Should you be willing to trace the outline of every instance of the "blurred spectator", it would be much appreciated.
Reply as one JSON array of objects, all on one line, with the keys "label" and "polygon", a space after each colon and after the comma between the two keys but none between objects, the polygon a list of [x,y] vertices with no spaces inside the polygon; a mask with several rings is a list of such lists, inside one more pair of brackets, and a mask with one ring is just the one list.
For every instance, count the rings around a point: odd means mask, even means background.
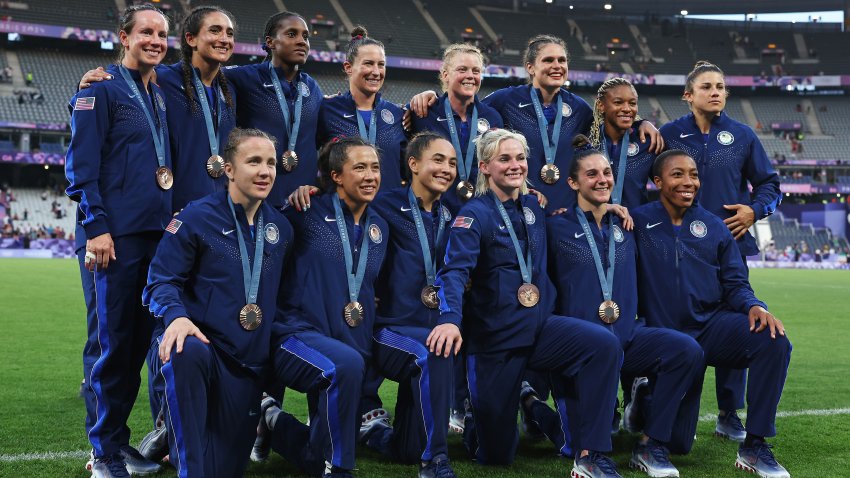
[{"label": "blurred spectator", "polygon": [[33,73],[30,71],[28,71],[25,76],[25,80],[26,86],[32,86],[34,79]]}]

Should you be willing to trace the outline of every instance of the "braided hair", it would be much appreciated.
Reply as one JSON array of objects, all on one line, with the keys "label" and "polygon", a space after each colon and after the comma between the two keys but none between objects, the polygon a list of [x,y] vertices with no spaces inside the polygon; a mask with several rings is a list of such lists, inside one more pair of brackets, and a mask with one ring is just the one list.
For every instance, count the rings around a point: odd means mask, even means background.
[{"label": "braided hair", "polygon": [[[235,23],[233,16],[230,12],[220,7],[214,6],[198,6],[191,10],[182,23],[180,35],[181,45],[182,67],[182,78],[184,93],[186,94],[193,111],[198,107],[194,102],[195,91],[193,79],[193,67],[192,63],[193,49],[188,43],[187,38],[187,34],[197,36],[200,32],[203,22],[207,15],[217,12],[221,13],[228,17],[232,23]],[[233,99],[223,71],[220,66],[215,79],[218,83],[225,98],[225,102],[229,108],[233,108]]]},{"label": "braided hair", "polygon": [[282,11],[270,16],[267,21],[264,28],[263,41],[261,47],[266,53],[265,61],[271,60],[272,56],[271,49],[266,45],[265,40],[267,38],[273,38],[277,35],[277,31],[280,26],[280,22],[285,19],[293,17],[301,19],[306,25],[307,23],[301,15],[297,13],[289,11]]},{"label": "braided hair", "polygon": [[[637,93],[632,83],[627,79],[620,77],[615,77],[609,79],[602,83],[597,92],[593,109],[593,121],[590,130],[590,136],[589,141],[594,147],[598,148],[601,143],[601,128],[604,122],[603,115],[601,111],[602,104],[607,93],[615,87],[623,86],[627,86],[631,87],[637,97]],[[639,119],[636,115],[635,121]]]}]

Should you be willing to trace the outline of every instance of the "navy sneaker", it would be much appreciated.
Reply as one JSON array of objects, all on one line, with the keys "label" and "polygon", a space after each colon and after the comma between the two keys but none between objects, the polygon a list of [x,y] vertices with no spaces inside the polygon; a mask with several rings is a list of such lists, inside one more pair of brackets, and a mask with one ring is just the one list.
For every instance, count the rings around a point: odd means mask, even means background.
[{"label": "navy sneaker", "polygon": [[130,474],[127,470],[126,465],[120,453],[113,454],[115,455],[100,457],[95,457],[91,470],[92,474],[92,478],[129,478]]},{"label": "navy sneaker", "polygon": [[612,459],[601,453],[591,451],[588,455],[580,458],[576,457],[571,473],[571,478],[623,478],[617,471],[616,465]]},{"label": "navy sneaker", "polygon": [[322,478],[353,478],[351,471],[342,469],[331,465],[330,463],[326,461],[324,473],[322,474]]},{"label": "navy sneaker", "polygon": [[359,443],[364,444],[369,440],[370,436],[379,430],[391,428],[390,414],[383,408],[377,408],[363,415],[358,435],[358,439]]},{"label": "navy sneaker", "polygon": [[535,400],[538,400],[537,393],[533,387],[526,381],[522,381],[520,393],[520,409],[522,428],[526,435],[535,440],[539,440],[545,438],[544,434],[537,424],[531,419],[527,410],[524,404],[529,397],[533,396]]},{"label": "navy sneaker", "polygon": [[744,448],[743,445],[739,446],[735,466],[739,469],[746,471],[750,473],[754,473],[763,478],[790,478],[790,475],[784,467],[777,462],[771,450],[772,446],[763,441],[756,441],[752,447]]},{"label": "navy sneaker", "polygon": [[743,442],[746,436],[746,430],[740,419],[735,411],[731,411],[722,416],[718,415],[715,432],[716,436],[728,439],[732,441]]},{"label": "navy sneaker", "polygon": [[456,478],[456,475],[449,463],[448,457],[444,454],[439,454],[426,464],[423,464],[419,471],[418,478]]},{"label": "navy sneaker", "polygon": [[257,428],[257,433],[250,457],[253,462],[262,462],[266,460],[270,453],[271,442],[267,417],[267,411],[274,407],[279,410],[279,404],[274,398],[264,394],[261,404],[259,416],[260,418]]},{"label": "navy sneaker", "polygon": [[125,445],[120,448],[120,453],[126,466],[127,470],[131,475],[142,476],[153,474],[158,472],[162,469],[159,463],[149,460],[133,447],[129,445]]},{"label": "navy sneaker", "polygon": [[636,377],[633,382],[631,389],[631,400],[626,405],[624,409],[623,420],[623,428],[632,433],[639,433],[643,430],[644,424],[644,420],[643,413],[640,407],[644,398],[649,392],[649,381],[647,377]]},{"label": "navy sneaker", "polygon": [[677,478],[680,476],[678,471],[674,465],[669,461],[669,452],[664,446],[650,438],[646,444],[638,444],[634,447],[629,464],[631,468],[638,469],[647,473],[649,477],[656,478]]}]

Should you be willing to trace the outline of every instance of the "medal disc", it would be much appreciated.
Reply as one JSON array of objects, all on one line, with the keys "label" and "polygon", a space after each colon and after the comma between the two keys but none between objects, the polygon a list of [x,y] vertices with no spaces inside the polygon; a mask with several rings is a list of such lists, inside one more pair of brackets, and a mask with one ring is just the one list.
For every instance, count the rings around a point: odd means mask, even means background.
[{"label": "medal disc", "polygon": [[257,304],[247,304],[240,310],[239,317],[240,325],[246,330],[251,331],[256,329],[262,324],[262,311]]},{"label": "medal disc", "polygon": [[474,187],[471,182],[467,181],[460,181],[456,188],[456,192],[460,199],[466,201],[472,198],[474,191]]},{"label": "medal disc", "polygon": [[173,180],[174,180],[172,171],[166,166],[161,166],[156,171],[156,180],[159,187],[163,190],[169,190],[173,185]]},{"label": "medal disc", "polygon": [[298,165],[298,157],[295,151],[287,150],[281,157],[281,166],[284,171],[288,173],[293,171]]},{"label": "medal disc", "polygon": [[363,321],[365,313],[363,306],[359,302],[355,301],[349,303],[344,307],[343,314],[345,322],[351,327],[356,327],[360,325]]},{"label": "medal disc", "polygon": [[542,168],[540,172],[540,176],[544,183],[551,185],[556,184],[560,177],[560,172],[558,167],[553,164],[545,164]]},{"label": "medal disc", "polygon": [[213,178],[217,178],[221,177],[224,173],[224,160],[221,156],[217,155],[212,155],[207,161],[206,165],[206,169],[209,175]]},{"label": "medal disc", "polygon": [[602,321],[607,324],[611,324],[615,322],[619,319],[620,313],[619,307],[614,301],[610,300],[606,300],[600,304],[598,311],[599,316]]},{"label": "medal disc", "polygon": [[517,296],[520,303],[522,305],[525,307],[534,307],[539,301],[540,295],[539,290],[534,284],[526,283],[518,288]]},{"label": "medal disc", "polygon": [[439,287],[431,285],[422,289],[420,296],[422,302],[427,308],[431,309],[435,309],[439,308],[440,304],[440,300],[438,296]]}]

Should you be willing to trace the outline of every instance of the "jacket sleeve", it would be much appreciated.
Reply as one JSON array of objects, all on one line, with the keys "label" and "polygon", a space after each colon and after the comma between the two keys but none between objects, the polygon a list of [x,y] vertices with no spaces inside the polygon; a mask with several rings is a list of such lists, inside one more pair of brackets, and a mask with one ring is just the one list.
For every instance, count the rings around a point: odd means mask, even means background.
[{"label": "jacket sleeve", "polygon": [[154,316],[162,318],[166,327],[178,317],[189,317],[182,300],[182,296],[185,284],[189,278],[198,254],[197,234],[192,233],[185,212],[172,219],[169,229],[177,228],[177,232],[173,233],[168,230],[163,235],[149,269],[147,283],[143,291],[142,302]]},{"label": "jacket sleeve", "polygon": [[[439,287],[440,307],[440,318],[436,321],[438,325],[449,323],[461,327],[462,318],[463,296],[471,271],[475,268],[481,248],[482,226],[481,222],[471,210],[465,209],[455,220],[450,230],[443,267],[438,274],[435,283]],[[467,227],[463,221],[471,221]]]},{"label": "jacket sleeve", "polygon": [[109,232],[106,213],[99,187],[101,163],[109,158],[102,158],[102,147],[106,139],[110,124],[110,110],[107,89],[99,85],[95,85],[73,96],[69,106],[72,111],[71,118],[71,137],[66,157],[65,172],[69,184],[65,193],[78,204],[83,217],[81,224],[85,230],[87,238],[91,239]]},{"label": "jacket sleeve", "polygon": [[774,213],[782,199],[779,176],[770,161],[761,143],[753,133],[750,149],[750,153],[745,168],[746,179],[751,183],[753,189],[751,206],[755,214],[755,219],[759,220]]},{"label": "jacket sleeve", "polygon": [[759,305],[767,309],[767,305],[756,298],[749,282],[747,270],[736,242],[728,230],[723,230],[724,236],[718,247],[718,256],[720,267],[720,279],[725,302],[732,310],[747,313],[752,306]]}]

